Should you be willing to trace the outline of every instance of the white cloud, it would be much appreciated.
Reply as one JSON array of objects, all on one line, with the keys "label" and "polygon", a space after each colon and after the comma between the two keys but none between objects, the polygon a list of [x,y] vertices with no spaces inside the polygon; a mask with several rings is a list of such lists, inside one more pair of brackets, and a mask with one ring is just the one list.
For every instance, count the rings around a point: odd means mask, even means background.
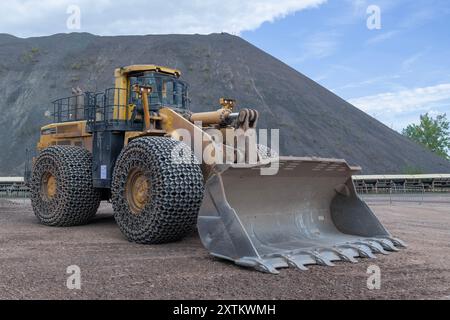
[{"label": "white cloud", "polygon": [[367,40],[366,43],[368,45],[372,45],[377,44],[384,41],[388,40],[398,35],[401,32],[398,30],[393,30],[388,32],[382,33]]},{"label": "white cloud", "polygon": [[424,5],[419,2],[412,2],[412,10],[410,10],[408,15],[400,22],[400,26],[407,29],[412,28],[419,27],[432,21],[444,13],[445,9],[449,7],[447,1],[441,1],[441,3],[438,1],[433,1],[433,5]]},{"label": "white cloud", "polygon": [[93,33],[103,35],[132,34],[142,34],[195,33],[206,34],[216,32],[226,32],[238,34],[244,31],[256,29],[265,22],[271,22],[301,10],[317,7],[328,0],[254,0],[250,1],[234,0],[211,0],[207,1],[199,0],[187,1],[137,0],[10,0],[1,2],[0,9],[2,16],[0,23],[0,33],[8,33],[23,37],[45,35],[61,32],[70,32],[74,30],[66,30],[66,21],[69,16],[66,12],[68,6],[74,4],[79,6],[81,10],[81,30],[76,31]]},{"label": "white cloud", "polygon": [[424,56],[424,52],[420,52],[406,59],[402,62],[402,69],[406,70],[410,70],[413,65]]},{"label": "white cloud", "polygon": [[338,33],[329,31],[330,32],[318,32],[310,35],[301,43],[299,51],[299,55],[293,58],[285,59],[291,64],[298,64],[311,59],[317,60],[325,58],[333,55],[339,46],[339,40],[340,36]]},{"label": "white cloud", "polygon": [[417,88],[408,90],[404,90],[397,92],[384,93],[376,95],[350,99],[349,102],[367,113],[396,113],[398,114],[408,112],[421,111],[423,110],[428,111],[432,108],[444,104],[448,105],[449,110],[450,108],[450,83],[446,83],[439,85],[421,88]]},{"label": "white cloud", "polygon": [[333,89],[336,92],[347,89],[363,88],[365,87],[372,86],[375,84],[380,84],[380,83],[384,84],[388,83],[393,80],[401,78],[401,76],[397,74],[392,74],[394,75],[381,76],[367,79],[362,81],[349,83]]},{"label": "white cloud", "polygon": [[346,0],[351,6],[353,11],[353,15],[358,16],[365,16],[366,14],[366,10],[367,8],[370,4],[368,0]]}]

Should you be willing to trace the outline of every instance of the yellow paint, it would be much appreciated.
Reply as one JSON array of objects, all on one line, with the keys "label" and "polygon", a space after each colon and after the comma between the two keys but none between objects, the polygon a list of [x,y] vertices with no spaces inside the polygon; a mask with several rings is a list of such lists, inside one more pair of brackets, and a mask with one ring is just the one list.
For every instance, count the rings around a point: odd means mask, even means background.
[{"label": "yellow paint", "polygon": [[114,73],[115,77],[115,84],[114,103],[115,107],[113,113],[113,120],[130,120],[132,113],[132,111],[127,103],[128,99],[127,94],[129,86],[129,77],[130,73],[139,72],[154,72],[164,74],[166,74],[177,77],[177,78],[181,76],[181,72],[179,70],[155,65],[133,65],[124,67],[120,68],[117,68]]},{"label": "yellow paint", "polygon": [[51,174],[47,181],[47,193],[49,198],[53,198],[56,194],[57,186],[55,177],[52,175]]},{"label": "yellow paint", "polygon": [[220,100],[220,104],[224,109],[231,110],[231,111],[235,108],[236,104],[236,101],[232,99],[222,98]]},{"label": "yellow paint", "polygon": [[115,78],[121,78],[124,76],[126,77],[129,73],[136,72],[147,72],[151,71],[161,73],[172,75],[177,77],[181,77],[181,72],[179,70],[175,69],[151,64],[152,65],[133,65],[115,69]]},{"label": "yellow paint", "polygon": [[143,104],[145,131],[149,131],[151,128],[150,117],[150,113],[148,99],[149,95],[152,91],[152,87],[146,86],[141,86],[136,84],[135,86],[134,84],[132,90],[140,95]]},{"label": "yellow paint", "polygon": [[[41,132],[40,139],[37,145],[37,149],[40,151],[52,145],[74,145],[81,146],[91,151],[92,151],[92,142],[93,138],[91,134],[86,131],[86,121],[73,121],[75,122],[56,123],[50,124],[45,126],[41,128]],[[51,129],[52,133],[48,134],[41,134],[46,131],[50,131]]]},{"label": "yellow paint", "polygon": [[124,143],[125,146],[132,140],[136,138],[144,136],[143,133],[144,132],[136,131],[128,131],[130,132],[125,132]]},{"label": "yellow paint", "polygon": [[163,136],[167,135],[167,132],[164,130],[160,130],[152,129],[145,132],[137,131],[133,131],[125,132],[124,143],[125,147],[127,145],[133,140],[137,138],[149,136]]},{"label": "yellow paint", "polygon": [[[202,137],[203,135],[202,150],[208,144],[212,143],[212,138],[199,127],[173,110],[167,107],[160,109],[158,115],[152,114],[147,114],[146,120],[150,120],[150,127],[147,122],[145,131],[135,131],[125,132],[124,139],[125,146],[134,139],[146,136],[171,136],[175,138],[179,136],[177,129],[184,129],[191,133],[191,137],[197,136]],[[38,151],[53,145],[74,145],[82,147],[92,152],[93,140],[92,134],[88,133],[86,129],[87,121],[72,121],[74,122],[55,123],[47,125],[41,128],[41,135],[40,140],[37,146]],[[129,120],[136,105],[132,104],[128,104],[128,98],[126,93],[129,91],[129,79],[130,73],[139,72],[154,72],[178,77],[182,74],[179,70],[153,65],[133,65],[115,69],[115,89],[114,104],[116,107],[113,113],[113,120]],[[209,124],[221,124],[231,111],[236,103],[230,99],[221,99],[222,109],[214,112],[194,114],[192,118],[201,118]],[[163,94],[166,90],[163,87]],[[119,105],[124,107],[119,109]],[[119,90],[121,93],[119,97]]]},{"label": "yellow paint", "polygon": [[43,176],[42,180],[41,181],[41,195],[45,201],[51,201],[55,196],[57,192],[57,185],[56,178],[50,172],[46,172]]},{"label": "yellow paint", "polygon": [[128,176],[125,186],[125,193],[128,204],[133,214],[140,215],[143,210],[148,202],[150,194],[150,183],[142,170],[138,169],[132,169]]},{"label": "yellow paint", "polygon": [[202,122],[203,127],[204,126],[224,123],[232,111],[232,109],[224,108],[215,111],[209,112],[196,113],[192,114],[190,120],[195,123],[196,122]]}]

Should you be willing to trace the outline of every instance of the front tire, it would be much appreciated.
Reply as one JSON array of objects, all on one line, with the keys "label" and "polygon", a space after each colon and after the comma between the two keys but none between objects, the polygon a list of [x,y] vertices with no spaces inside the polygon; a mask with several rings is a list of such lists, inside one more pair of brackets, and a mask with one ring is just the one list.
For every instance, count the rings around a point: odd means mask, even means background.
[{"label": "front tire", "polygon": [[157,244],[170,242],[178,240],[192,232],[196,225],[198,212],[203,198],[203,178],[199,164],[194,163],[194,156],[189,153],[190,163],[175,163],[173,150],[185,150],[182,152],[191,152],[183,147],[182,142],[160,137],[143,137],[131,141],[122,151],[116,163],[113,176],[112,191],[112,202],[116,221],[120,229],[129,241],[145,244]]},{"label": "front tire", "polygon": [[93,187],[92,172],[92,157],[89,151],[79,147],[71,146],[52,146],[43,150],[37,158],[33,167],[32,177],[30,182],[31,202],[34,212],[40,223],[49,226],[66,227],[86,224],[96,213],[101,200],[99,191]]}]

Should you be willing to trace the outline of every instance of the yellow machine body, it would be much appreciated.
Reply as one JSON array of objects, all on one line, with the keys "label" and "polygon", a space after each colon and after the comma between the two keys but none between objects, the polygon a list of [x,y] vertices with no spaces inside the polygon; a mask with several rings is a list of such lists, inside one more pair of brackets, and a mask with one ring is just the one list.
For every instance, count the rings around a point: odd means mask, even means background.
[{"label": "yellow machine body", "polygon": [[[79,95],[65,104],[59,101],[55,105],[59,119],[64,115],[66,121],[53,123],[43,127],[37,148],[40,152],[53,145],[70,145],[84,148],[92,154],[93,190],[111,190],[112,176],[120,153],[140,144],[150,148],[148,141],[163,140],[167,144],[182,140],[202,163],[200,179],[204,178],[204,198],[194,213],[201,242],[215,256],[233,261],[239,265],[252,267],[265,272],[278,273],[277,268],[292,267],[305,270],[307,265],[316,264],[332,266],[334,261],[356,262],[356,257],[372,258],[374,253],[386,254],[405,246],[400,240],[393,238],[378,220],[371,210],[357,195],[351,177],[361,168],[349,166],[344,160],[309,157],[279,157],[266,147],[262,148],[254,142],[249,143],[257,153],[256,162],[250,164],[248,150],[234,146],[234,138],[217,143],[214,136],[218,131],[227,138],[227,133],[240,132],[244,135],[256,128],[259,115],[256,110],[248,109],[235,110],[235,100],[222,98],[218,110],[193,114],[185,107],[187,87],[178,80],[181,74],[179,70],[153,65],[134,65],[115,69],[115,87],[108,91],[113,94],[110,102],[106,95],[86,95],[85,101]],[[132,215],[139,215],[151,197],[150,186],[142,170],[132,170],[125,183],[134,202]],[[162,80],[157,87],[144,83],[136,83],[139,74],[149,74],[172,79],[172,92]],[[171,93],[175,102],[175,84],[183,88],[182,108],[163,104]],[[44,183],[47,199],[52,199],[58,191],[54,176],[46,175]],[[210,154],[203,152],[212,145],[225,151],[224,163],[214,162],[216,149]],[[279,172],[265,176],[259,171],[273,165],[279,166]],[[201,138],[200,148],[195,148],[196,141],[185,141],[183,133]],[[151,105],[156,93],[163,103]],[[180,173],[170,181],[183,180],[184,174]],[[175,230],[184,228],[176,221],[172,221]],[[170,139],[151,138],[138,139],[149,136],[165,137]],[[148,243],[142,239],[138,237],[138,243]],[[165,207],[178,200],[173,198]],[[83,114],[85,119],[77,119],[79,114]],[[159,155],[168,149],[158,149]],[[242,158],[246,160],[243,164],[236,160]],[[36,195],[43,188],[38,185]],[[171,185],[172,190],[176,190],[178,185]],[[138,231],[131,235],[141,235]]]},{"label": "yellow machine body", "polygon": [[55,123],[47,125],[41,128],[41,132],[40,139],[37,145],[37,150],[42,150],[50,146],[55,145],[71,145],[75,146],[82,147],[92,152],[92,134],[87,132],[86,127],[86,121],[75,121],[73,122]]}]

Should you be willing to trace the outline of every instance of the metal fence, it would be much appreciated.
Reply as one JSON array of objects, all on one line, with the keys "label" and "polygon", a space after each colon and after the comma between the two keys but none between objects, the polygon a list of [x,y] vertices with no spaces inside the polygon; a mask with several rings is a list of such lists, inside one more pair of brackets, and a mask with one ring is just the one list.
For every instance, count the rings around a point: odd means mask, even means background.
[{"label": "metal fence", "polygon": [[53,111],[51,114],[55,123],[67,122],[85,120],[88,112],[89,104],[89,99],[92,93],[88,93],[80,94],[72,96],[59,99],[52,102],[53,106]]},{"label": "metal fence", "polygon": [[29,198],[30,194],[29,195],[29,190],[28,188],[24,186],[16,187],[12,186],[14,187],[0,188],[0,198],[7,199]]},{"label": "metal fence", "polygon": [[[386,189],[382,192],[367,191],[367,189],[361,188],[356,188],[356,190],[361,199],[369,203],[391,204],[406,202],[422,204],[425,203],[448,203],[450,207],[450,192],[429,192],[424,188],[416,188],[398,189],[396,188]],[[30,194],[29,189],[24,185],[0,185],[0,198],[7,199],[14,199],[29,198]]]},{"label": "metal fence", "polygon": [[368,203],[373,204],[388,204],[392,205],[396,203],[412,203],[421,205],[431,203],[437,203],[450,204],[450,192],[443,191],[441,192],[429,192],[426,188],[420,187],[415,187],[411,188],[396,188],[384,189],[383,192],[377,191],[368,192],[366,189],[357,188],[357,192],[361,198]]}]

